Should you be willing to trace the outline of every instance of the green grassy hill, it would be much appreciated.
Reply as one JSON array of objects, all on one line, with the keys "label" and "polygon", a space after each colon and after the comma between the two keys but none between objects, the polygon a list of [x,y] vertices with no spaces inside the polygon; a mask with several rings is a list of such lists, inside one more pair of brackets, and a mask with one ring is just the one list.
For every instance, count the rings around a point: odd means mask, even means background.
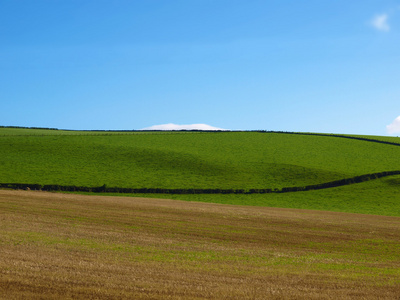
[{"label": "green grassy hill", "polygon": [[[325,211],[330,211],[378,215],[395,216],[400,217],[400,176],[397,175],[356,184],[318,190],[300,192],[286,193],[254,194],[247,195],[245,194],[213,194],[163,195],[158,194],[148,195],[139,195],[148,197],[174,199],[179,200],[194,201],[214,203],[271,207],[290,208],[311,209]],[[140,196],[131,194],[130,196]]]},{"label": "green grassy hill", "polygon": [[[119,134],[115,133],[32,130],[23,129],[23,136],[19,129],[0,129],[0,182],[8,182],[88,186],[97,186],[101,185],[136,188],[219,188],[224,189],[235,188],[276,188],[316,184],[371,173],[400,169],[400,147],[370,142],[333,137],[251,132],[225,132],[125,133]],[[36,135],[43,131],[44,135]]]},{"label": "green grassy hill", "polygon": [[[72,131],[12,128],[0,128],[0,183],[25,183],[46,185],[51,184],[95,187],[105,184],[109,187],[136,188],[203,189],[251,189],[292,187],[318,184],[378,172],[400,170],[400,146],[333,136],[277,133],[271,132],[126,132]],[[396,198],[400,191],[398,177],[392,177],[355,185],[325,190],[270,195],[183,195],[166,197],[188,200],[271,206],[306,208],[397,215],[400,207]],[[354,137],[396,143],[400,138],[356,136]]]}]

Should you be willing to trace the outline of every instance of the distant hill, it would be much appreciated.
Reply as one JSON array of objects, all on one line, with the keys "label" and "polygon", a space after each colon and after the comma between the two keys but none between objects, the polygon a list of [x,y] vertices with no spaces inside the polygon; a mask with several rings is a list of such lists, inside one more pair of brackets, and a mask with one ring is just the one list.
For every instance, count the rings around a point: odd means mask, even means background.
[{"label": "distant hill", "polygon": [[0,183],[25,183],[30,184],[99,187],[178,189],[240,189],[244,190],[257,189],[278,189],[322,184],[368,174],[400,170],[400,155],[399,138],[299,133],[269,132],[257,131],[251,132],[153,131],[74,131],[19,128],[0,128]]}]

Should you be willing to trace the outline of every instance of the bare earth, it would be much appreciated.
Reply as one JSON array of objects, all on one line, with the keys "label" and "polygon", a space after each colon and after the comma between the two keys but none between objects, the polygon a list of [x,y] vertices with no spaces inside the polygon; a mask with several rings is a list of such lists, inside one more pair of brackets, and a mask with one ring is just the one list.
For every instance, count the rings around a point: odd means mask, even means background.
[{"label": "bare earth", "polygon": [[400,299],[400,218],[355,214],[288,209],[237,206],[143,198],[89,196],[28,191],[0,190],[0,298],[5,299],[119,299],[123,298],[136,299]]}]

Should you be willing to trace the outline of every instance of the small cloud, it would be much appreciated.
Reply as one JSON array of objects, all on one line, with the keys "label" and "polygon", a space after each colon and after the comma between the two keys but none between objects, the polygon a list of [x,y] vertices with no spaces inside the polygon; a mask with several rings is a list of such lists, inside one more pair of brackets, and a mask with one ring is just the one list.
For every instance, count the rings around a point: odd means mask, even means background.
[{"label": "small cloud", "polygon": [[387,132],[389,134],[391,134],[400,133],[400,116],[398,116],[391,124],[386,126]]},{"label": "small cloud", "polygon": [[389,31],[390,29],[390,27],[387,21],[388,21],[388,15],[386,14],[381,14],[374,17],[371,22],[371,25],[375,28],[380,31]]},{"label": "small cloud", "polygon": [[159,125],[155,125],[150,127],[144,128],[141,130],[163,130],[167,131],[178,130],[197,130],[216,131],[221,130],[225,131],[226,129],[219,128],[215,127],[205,124],[197,124],[183,125],[179,125],[171,123],[167,124]]}]

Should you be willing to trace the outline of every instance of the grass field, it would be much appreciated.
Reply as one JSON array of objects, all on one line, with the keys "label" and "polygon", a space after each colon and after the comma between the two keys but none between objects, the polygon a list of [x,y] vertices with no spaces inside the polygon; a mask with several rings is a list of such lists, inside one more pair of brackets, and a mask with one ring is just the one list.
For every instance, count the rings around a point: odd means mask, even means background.
[{"label": "grass field", "polygon": [[[400,176],[396,175],[349,185],[319,190],[286,193],[254,194],[141,195],[147,197],[171,199],[133,198],[127,193],[125,197],[50,193],[31,191],[0,190],[0,299],[77,299],[392,299],[400,299]],[[0,128],[0,183],[56,184],[94,187],[103,185],[132,188],[209,188],[230,189],[277,188],[315,184],[376,172],[400,170],[400,146],[338,137],[264,132],[102,132],[7,128]],[[358,137],[398,143],[399,137]]]},{"label": "grass field", "polygon": [[[319,190],[290,193],[266,194],[253,194],[249,195],[243,194],[188,194],[184,195],[170,194],[130,194],[124,195],[130,197],[149,197],[213,203],[256,206],[306,209],[367,214],[378,215],[395,216],[400,217],[400,176],[393,176],[351,185]],[[118,196],[124,194],[109,194],[105,193],[104,195],[111,195]]]},{"label": "grass field", "polygon": [[128,132],[85,132],[0,128],[0,183],[20,183],[53,184],[83,186],[99,186],[103,185],[132,188],[212,188],[229,189],[276,188],[307,185],[327,182],[369,173],[396,170],[400,170],[400,147],[396,146],[334,137],[294,135],[274,133],[246,132],[160,132]]},{"label": "grass field", "polygon": [[288,209],[227,205],[142,198],[92,196],[3,190],[0,195],[0,298],[5,299],[56,299],[60,298],[103,299],[129,298],[134,299],[383,299],[398,299],[400,288],[400,218],[368,215]]}]

